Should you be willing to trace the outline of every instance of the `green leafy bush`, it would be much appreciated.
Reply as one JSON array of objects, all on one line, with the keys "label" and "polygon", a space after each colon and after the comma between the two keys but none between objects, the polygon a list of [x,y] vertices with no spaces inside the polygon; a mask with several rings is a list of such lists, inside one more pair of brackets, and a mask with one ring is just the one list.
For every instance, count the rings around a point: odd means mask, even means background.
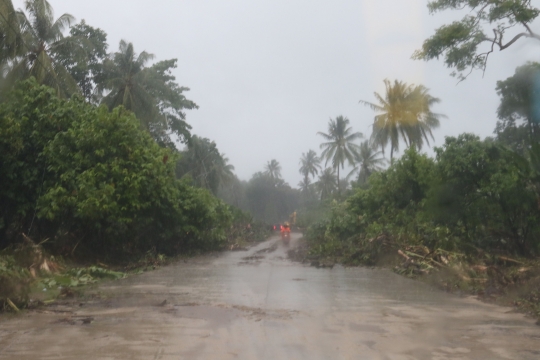
[{"label": "green leafy bush", "polygon": [[0,246],[5,246],[17,240],[18,234],[31,230],[32,237],[38,239],[51,238],[47,246],[54,246],[62,253],[72,254],[76,252],[103,257],[141,253],[153,248],[162,253],[171,253],[193,249],[208,249],[220,247],[226,240],[225,230],[230,226],[231,216],[228,206],[205,190],[195,188],[184,181],[177,180],[174,173],[177,154],[159,146],[147,132],[143,130],[134,115],[120,107],[110,112],[107,108],[94,106],[77,97],[67,101],[57,98],[54,91],[30,80],[20,84],[12,94],[10,100],[0,106],[0,164]]},{"label": "green leafy bush", "polygon": [[368,188],[357,189],[355,194],[342,204],[335,205],[327,220],[311,226],[306,235],[311,244],[312,252],[339,257],[345,262],[374,263],[388,251],[395,253],[398,248],[417,247],[429,251],[455,251],[468,252],[483,249],[487,251],[513,253],[526,256],[536,255],[540,250],[540,215],[534,178],[535,174],[526,159],[489,140],[483,141],[471,134],[463,134],[456,138],[448,137],[442,147],[436,149],[436,159],[431,159],[412,148],[407,150],[404,155],[387,170],[371,175]]}]

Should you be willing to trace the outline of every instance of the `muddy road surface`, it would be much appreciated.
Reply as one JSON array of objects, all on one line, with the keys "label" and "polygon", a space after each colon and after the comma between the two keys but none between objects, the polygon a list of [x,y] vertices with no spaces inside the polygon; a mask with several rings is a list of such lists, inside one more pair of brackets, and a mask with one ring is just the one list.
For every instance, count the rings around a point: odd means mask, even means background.
[{"label": "muddy road surface", "polygon": [[461,298],[442,293],[421,283],[409,280],[385,270],[335,267],[331,269],[318,269],[287,260],[287,252],[298,240],[298,234],[293,234],[290,244],[285,244],[278,238],[273,238],[249,250],[192,259],[155,271],[104,284],[95,290],[97,296],[90,300],[72,300],[40,312],[27,313],[21,316],[0,318],[0,359],[373,359],[540,359],[540,328],[532,320],[503,308],[479,302],[471,298]]}]

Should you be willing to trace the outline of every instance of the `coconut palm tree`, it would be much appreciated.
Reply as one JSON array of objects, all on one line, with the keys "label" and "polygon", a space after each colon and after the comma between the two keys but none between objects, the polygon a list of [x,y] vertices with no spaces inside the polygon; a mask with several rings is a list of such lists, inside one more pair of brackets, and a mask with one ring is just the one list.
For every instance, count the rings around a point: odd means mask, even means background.
[{"label": "coconut palm tree", "polygon": [[380,171],[386,163],[386,159],[383,157],[381,157],[382,153],[381,151],[376,151],[369,143],[369,141],[365,141],[360,144],[358,151],[354,155],[354,159],[355,161],[353,170],[349,173],[348,178],[358,173],[358,180],[360,184],[365,184],[367,180],[372,173],[376,171]]},{"label": "coconut palm tree", "polygon": [[309,183],[309,175],[314,176],[318,174],[319,170],[321,170],[320,159],[317,155],[315,151],[309,150],[307,154],[302,152],[302,156],[300,160],[300,167],[299,171],[304,177],[303,183],[305,184]]},{"label": "coconut palm tree", "polygon": [[19,20],[19,14],[15,10],[11,0],[0,0],[0,64],[5,64],[6,61],[13,59],[17,56],[21,56],[24,48],[23,46],[21,30]]},{"label": "coconut palm tree", "polygon": [[[78,85],[61,63],[56,60],[55,55],[61,51],[70,50],[75,58],[80,50],[71,37],[64,37],[63,33],[75,20],[73,16],[68,13],[61,15],[58,19],[54,20],[54,10],[47,0],[25,0],[25,9],[28,15],[18,10],[16,20],[13,16],[9,21],[10,27],[13,31],[10,35],[10,43],[17,45],[18,41],[12,41],[20,36],[21,42],[17,50],[9,45],[3,47],[4,51],[9,48],[13,57],[7,66],[6,84],[9,86],[18,80],[34,76],[39,83],[47,85],[55,89],[60,96],[67,96],[79,92]],[[3,7],[10,12],[8,1],[2,0]],[[15,28],[17,23],[19,27]]]},{"label": "coconut palm tree", "polygon": [[281,166],[280,166],[278,161],[274,159],[270,160],[265,166],[265,174],[271,178],[274,182],[277,182],[277,180],[281,179]]},{"label": "coconut palm tree", "polygon": [[394,151],[398,151],[401,138],[408,147],[414,145],[420,150],[425,140],[429,147],[429,137],[433,138],[432,130],[440,125],[439,119],[445,115],[433,113],[430,108],[441,100],[430,95],[428,89],[421,85],[409,85],[403,82],[395,80],[393,84],[385,78],[385,93],[384,97],[375,92],[374,94],[378,102],[377,104],[361,100],[359,102],[378,112],[374,119],[371,141],[376,147],[380,147],[383,152],[389,143],[390,147],[390,159],[393,160]]},{"label": "coconut palm tree", "polygon": [[332,166],[337,171],[338,195],[340,195],[339,187],[340,177],[340,167],[343,168],[346,160],[350,164],[354,163],[354,154],[358,146],[353,141],[364,136],[360,132],[352,132],[352,128],[348,126],[350,122],[346,117],[339,116],[334,120],[330,119],[328,127],[328,133],[318,132],[327,142],[320,145],[321,149],[324,149],[321,155],[321,157],[326,159],[325,165],[331,160]]},{"label": "coconut palm tree", "polygon": [[316,185],[321,197],[321,201],[328,197],[338,189],[338,184],[334,169],[332,168],[326,168],[321,174],[318,181]]},{"label": "coconut palm tree", "polygon": [[149,61],[154,59],[154,55],[144,51],[139,54],[135,53],[133,44],[121,39],[119,47],[119,52],[112,54],[104,63],[104,71],[106,80],[97,86],[97,92],[110,91],[102,100],[102,103],[107,105],[111,109],[121,105],[127,109],[133,111],[140,120],[146,122],[146,127],[148,127],[151,118],[156,115],[156,109],[153,97],[148,93],[144,69]]},{"label": "coconut palm tree", "polygon": [[234,171],[235,167],[231,164],[229,164],[229,159],[223,153],[213,159],[213,166],[216,170],[219,180],[220,185],[224,185],[230,183],[234,178]]},{"label": "coconut palm tree", "polygon": [[228,163],[228,158],[219,152],[215,143],[206,138],[202,138],[195,135],[190,139],[189,146],[182,152],[182,156],[177,165],[177,177],[191,176],[194,185],[211,190],[215,194],[217,194],[219,187],[228,183],[234,179],[234,166]]},{"label": "coconut palm tree", "polygon": [[300,190],[303,194],[307,194],[309,191],[311,187],[311,180],[308,178],[310,177],[306,177],[298,183],[298,186]]},{"label": "coconut palm tree", "polygon": [[175,77],[171,75],[171,69],[176,67],[176,59],[161,61],[150,67],[146,66],[155,56],[145,51],[138,54],[134,51],[134,45],[123,40],[119,44],[119,50],[104,61],[102,78],[105,79],[96,86],[96,92],[101,93],[109,92],[102,98],[102,103],[107,105],[111,109],[121,105],[135,113],[142,126],[150,132],[158,142],[169,145],[171,132],[184,140],[189,139],[190,135],[189,131],[190,127],[185,121],[184,109],[194,109],[199,108],[193,101],[186,99],[182,92],[190,89],[178,86],[175,82]]}]

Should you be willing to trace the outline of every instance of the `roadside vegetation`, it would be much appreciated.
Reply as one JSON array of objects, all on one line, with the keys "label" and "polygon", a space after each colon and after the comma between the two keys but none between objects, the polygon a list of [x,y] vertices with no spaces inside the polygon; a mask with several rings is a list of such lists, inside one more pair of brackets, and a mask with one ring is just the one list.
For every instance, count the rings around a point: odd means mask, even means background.
[{"label": "roadside vegetation", "polygon": [[[361,143],[352,143],[343,135],[330,152],[328,143],[321,144],[323,151],[320,160],[314,152],[315,163],[331,162],[332,166],[320,172],[319,179],[312,184],[308,175],[316,175],[319,168],[310,173],[304,165],[299,170],[306,176],[300,185],[305,198],[310,198],[309,204],[298,212],[299,223],[305,228],[305,253],[294,252],[293,257],[320,267],[331,266],[337,262],[349,265],[385,266],[403,275],[422,279],[448,291],[480,295],[484,299],[518,307],[540,318],[540,125],[538,87],[540,63],[527,63],[517,68],[514,75],[497,83],[496,91],[501,99],[493,136],[485,139],[465,133],[455,137],[446,137],[444,144],[434,147],[435,157],[430,157],[421,152],[424,146],[430,146],[433,139],[432,133],[446,117],[432,110],[441,99],[433,97],[424,86],[385,80],[385,94],[375,93],[375,102],[359,101],[374,110],[373,131],[369,139]],[[462,20],[439,28],[414,55],[417,59],[429,60],[443,56],[447,65],[460,80],[465,80],[469,71],[486,69],[489,54],[496,49],[504,50],[523,37],[540,39],[528,26],[540,13],[528,2],[454,1],[440,0],[428,2],[431,12],[470,7],[471,13]],[[494,38],[484,35],[486,24],[500,24],[505,22],[514,27],[523,27],[525,31],[503,43],[503,35],[510,28],[501,26],[494,33]],[[344,183],[340,181],[339,171],[346,162],[354,169]],[[395,155],[401,148],[405,149],[400,157]],[[389,161],[383,157],[389,149]],[[328,127],[335,126],[332,119]]]},{"label": "roadside vegetation", "polygon": [[[433,142],[433,133],[446,117],[434,111],[439,101],[424,85],[384,79],[385,92],[361,103],[374,111],[373,130],[369,137],[354,131],[354,122],[342,115],[329,120],[326,132],[321,131],[320,155],[311,148],[299,158],[300,183],[295,189],[282,178],[280,161],[271,159],[246,182],[234,175],[234,167],[214,141],[192,133],[186,114],[199,106],[186,96],[190,89],[175,82],[176,59],[156,60],[156,56],[123,39],[111,53],[106,32],[66,14],[57,17],[47,0],[26,0],[24,10],[14,10],[11,0],[0,1],[0,308],[16,311],[30,304],[30,295],[38,292],[70,297],[75,289],[103,278],[121,278],[127,273],[155,268],[178,256],[225,249],[237,250],[268,237],[272,225],[291,219],[304,231],[307,253],[300,256],[317,266],[330,266],[337,262],[349,265],[387,266],[400,274],[424,279],[451,291],[461,291],[515,304],[540,317],[540,311],[540,67],[539,63],[527,63],[517,68],[513,76],[498,82],[495,90],[501,99],[493,136],[484,140],[473,134],[460,134],[435,147],[434,158],[421,152]],[[540,13],[529,1],[439,0],[427,2],[431,12],[466,8],[471,11],[462,20],[440,27],[412,57],[425,61],[440,57],[461,81],[472,71],[486,69],[490,53],[511,49],[521,38],[540,39],[529,27]],[[505,36],[513,28],[524,30],[513,37]]]},{"label": "roadside vegetation", "polygon": [[16,10],[10,0],[0,0],[0,213],[0,309],[16,310],[28,306],[37,293],[70,296],[74,288],[92,283],[101,278],[119,278],[130,272],[154,268],[180,255],[244,247],[269,236],[269,228],[233,203],[218,198],[218,189],[227,187],[236,178],[226,156],[219,152],[215,143],[191,133],[185,111],[198,109],[197,104],[184,96],[189,88],[178,85],[171,71],[176,68],[176,59],[153,61],[155,56],[145,51],[138,53],[132,43],[122,40],[116,52],[108,52],[107,33],[67,14],[55,17],[54,10],[46,0],[26,0],[23,9]]}]

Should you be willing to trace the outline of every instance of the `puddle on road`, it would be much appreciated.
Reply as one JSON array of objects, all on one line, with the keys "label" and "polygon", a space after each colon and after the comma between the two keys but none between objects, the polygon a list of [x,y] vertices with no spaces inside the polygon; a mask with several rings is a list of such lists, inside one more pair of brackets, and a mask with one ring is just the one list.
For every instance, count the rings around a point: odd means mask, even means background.
[{"label": "puddle on road", "polygon": [[277,242],[271,246],[267,248],[262,249],[255,252],[255,254],[267,253],[271,253],[277,250],[278,249],[278,245]]}]

